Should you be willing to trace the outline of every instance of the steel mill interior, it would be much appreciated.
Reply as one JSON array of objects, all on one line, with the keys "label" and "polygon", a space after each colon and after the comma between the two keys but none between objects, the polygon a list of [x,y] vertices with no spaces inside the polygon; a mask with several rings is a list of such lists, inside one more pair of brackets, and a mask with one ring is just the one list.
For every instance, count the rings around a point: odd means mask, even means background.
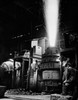
[{"label": "steel mill interior", "polygon": [[[4,96],[7,90],[8,95],[10,93],[16,93],[20,94],[21,90],[25,95],[40,94],[38,95],[44,94],[48,95],[48,93],[51,97],[50,100],[77,100],[78,86],[78,13],[78,1],[76,0],[0,0],[0,97]],[[54,43],[55,41],[55,45],[51,46],[50,44]]]}]

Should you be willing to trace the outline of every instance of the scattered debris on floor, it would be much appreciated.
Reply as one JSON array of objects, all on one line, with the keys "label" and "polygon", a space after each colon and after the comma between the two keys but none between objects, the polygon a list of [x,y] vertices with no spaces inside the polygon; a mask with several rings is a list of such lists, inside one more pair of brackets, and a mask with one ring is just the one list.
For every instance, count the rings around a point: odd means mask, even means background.
[{"label": "scattered debris on floor", "polygon": [[5,94],[8,95],[6,94],[11,95],[46,95],[46,92],[36,93],[38,92],[27,91],[24,89],[9,89],[11,90],[7,90]]}]

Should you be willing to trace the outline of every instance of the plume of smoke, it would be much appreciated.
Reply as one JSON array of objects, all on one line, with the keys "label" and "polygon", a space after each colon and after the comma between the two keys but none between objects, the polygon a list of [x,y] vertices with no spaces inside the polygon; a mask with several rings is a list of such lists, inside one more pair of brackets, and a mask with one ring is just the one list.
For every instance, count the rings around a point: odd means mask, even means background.
[{"label": "plume of smoke", "polygon": [[59,0],[43,0],[43,5],[44,3],[43,7],[44,5],[44,16],[45,20],[46,30],[49,41],[49,43],[51,47],[55,47],[56,43],[57,36],[59,23]]}]

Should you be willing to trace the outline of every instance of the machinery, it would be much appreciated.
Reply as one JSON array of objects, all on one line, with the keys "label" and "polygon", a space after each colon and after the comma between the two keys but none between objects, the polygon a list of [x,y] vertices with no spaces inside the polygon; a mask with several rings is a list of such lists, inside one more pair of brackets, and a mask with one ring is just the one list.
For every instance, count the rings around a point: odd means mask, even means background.
[{"label": "machinery", "polygon": [[40,65],[40,69],[41,75],[40,73],[41,77],[41,81],[43,84],[43,91],[46,91],[49,92],[47,91],[51,92],[49,91],[54,92],[61,92],[61,81],[62,83],[61,79],[62,75],[61,77],[61,66],[60,57],[60,53],[58,48],[54,47],[55,48],[47,48],[46,51],[42,56],[42,61]]}]

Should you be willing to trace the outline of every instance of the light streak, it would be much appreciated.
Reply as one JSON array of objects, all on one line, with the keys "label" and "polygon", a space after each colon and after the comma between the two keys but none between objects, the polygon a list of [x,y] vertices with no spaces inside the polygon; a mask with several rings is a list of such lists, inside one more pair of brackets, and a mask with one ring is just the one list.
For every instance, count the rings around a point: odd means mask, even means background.
[{"label": "light streak", "polygon": [[59,24],[58,26],[59,22],[58,24],[59,20],[57,19],[59,19],[58,15],[59,9],[59,0],[43,0],[44,4],[44,12],[45,18],[46,30],[49,41],[50,47],[55,47],[56,43],[57,36],[58,30],[58,28]]}]

